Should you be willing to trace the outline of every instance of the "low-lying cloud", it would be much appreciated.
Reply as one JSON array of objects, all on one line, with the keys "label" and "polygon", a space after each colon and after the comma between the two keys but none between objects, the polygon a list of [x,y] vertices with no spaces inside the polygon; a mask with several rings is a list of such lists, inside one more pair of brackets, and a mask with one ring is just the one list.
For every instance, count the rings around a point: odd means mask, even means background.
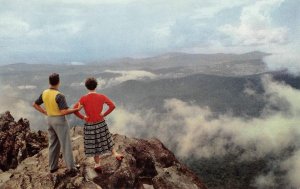
[{"label": "low-lying cloud", "polygon": [[[279,24],[281,19],[285,21],[290,16],[284,12],[288,6],[291,12],[295,12],[292,10],[300,3],[295,1],[277,0],[266,0],[262,1],[256,1],[242,7],[238,22],[226,24],[218,27],[219,32],[229,37],[227,42],[215,40],[211,44],[215,53],[218,49],[224,52],[241,52],[257,50],[273,54],[264,58],[267,65],[270,70],[280,70],[287,69],[290,73],[298,75],[300,74],[300,57],[298,52],[297,52],[300,46],[300,40],[297,33],[299,33],[299,19],[293,20],[291,22]],[[280,14],[280,19],[277,20],[279,17],[273,17],[277,14]],[[205,48],[200,50],[205,51]]]},{"label": "low-lying cloud", "polygon": [[33,86],[22,86],[20,89],[20,86],[16,87],[15,88],[9,85],[1,85],[1,82],[0,84],[0,105],[1,103],[0,109],[0,113],[7,112],[5,111],[10,111],[14,118],[17,120],[21,118],[25,118],[29,120],[30,120],[31,128],[36,129],[42,129],[42,128],[46,129],[46,127],[43,127],[46,123],[43,116],[39,116],[37,117],[35,113],[36,113],[29,102],[20,98],[20,90],[32,90]]},{"label": "low-lying cloud", "polygon": [[142,70],[133,70],[123,71],[111,70],[107,70],[103,72],[106,73],[111,73],[119,75],[117,76],[109,79],[105,79],[100,77],[98,79],[99,88],[111,87],[119,84],[126,81],[133,80],[139,80],[154,79],[158,76],[150,72]]},{"label": "low-lying cloud", "polygon": [[[158,75],[155,74],[147,71],[141,70],[126,70],[128,71],[122,70],[123,71],[115,70],[105,70],[105,71],[101,73],[109,73],[114,74],[114,76],[109,78],[105,77],[98,77],[97,80],[98,84],[97,88],[100,89],[102,89],[115,86],[124,82],[131,80],[147,80],[154,79],[158,78]],[[81,82],[75,82],[71,83],[70,87],[80,87],[84,86],[84,81],[79,81]]]},{"label": "low-lying cloud", "polygon": [[[269,154],[275,154],[279,155],[282,151],[292,146],[300,151],[300,131],[299,127],[300,119],[299,115],[300,111],[300,91],[282,83],[276,82],[266,76],[263,80],[266,98],[269,100],[268,104],[262,114],[259,118],[246,119],[229,115],[223,115],[215,118],[209,108],[201,107],[189,102],[185,102],[177,99],[171,99],[165,100],[164,107],[167,113],[160,114],[152,110],[135,112],[131,112],[118,108],[111,118],[111,127],[113,132],[124,134],[136,137],[156,137],[163,141],[168,147],[172,148],[179,157],[185,158],[193,155],[200,158],[221,157],[229,153],[237,153],[241,148],[245,150],[239,158],[241,161],[262,158]],[[300,183],[297,178],[300,173],[300,163],[299,165],[300,153],[297,152],[292,156],[282,161],[277,162],[280,169],[287,172],[285,178],[291,187],[300,187]],[[254,185],[259,188],[270,187],[276,184],[271,172],[266,175],[259,175],[254,182]],[[279,112],[272,109],[273,105],[278,105],[278,102],[285,102],[287,111]]]},{"label": "low-lying cloud", "polygon": [[296,39],[295,42],[290,44],[283,45],[272,50],[272,55],[270,56],[265,57],[264,60],[270,70],[283,70],[285,69],[294,75],[300,75],[300,56],[298,52],[298,49],[300,49],[300,42],[296,42],[298,41]]},{"label": "low-lying cloud", "polygon": [[34,85],[21,85],[17,87],[18,89],[23,90],[28,90],[35,89],[38,87]]},{"label": "low-lying cloud", "polygon": [[232,42],[236,44],[249,45],[257,45],[277,43],[281,44],[287,42],[287,28],[283,27],[276,27],[272,26],[271,18],[272,11],[280,6],[280,4],[284,2],[284,0],[266,0],[264,1],[257,1],[247,6],[243,7],[240,17],[240,23],[236,26],[228,24],[224,25],[219,28],[221,32],[223,32],[228,35],[232,37]]}]

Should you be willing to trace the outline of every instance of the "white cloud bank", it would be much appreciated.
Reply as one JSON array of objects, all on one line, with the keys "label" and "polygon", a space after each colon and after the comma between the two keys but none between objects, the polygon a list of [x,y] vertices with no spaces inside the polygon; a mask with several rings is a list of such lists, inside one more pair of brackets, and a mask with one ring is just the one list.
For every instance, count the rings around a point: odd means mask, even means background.
[{"label": "white cloud bank", "polygon": [[85,6],[93,5],[110,4],[126,4],[134,2],[137,2],[137,0],[52,0],[50,1],[46,1],[46,3],[53,4],[61,3],[66,4],[80,5]]},{"label": "white cloud bank", "polygon": [[[131,80],[150,80],[158,78],[158,75],[155,74],[147,71],[141,70],[129,70],[125,71],[115,70],[105,70],[105,71],[101,73],[111,73],[116,75],[110,78],[106,78],[98,77],[97,79],[98,85],[98,89],[101,89],[111,87],[122,83]],[[70,87],[80,87],[84,86],[84,81],[80,82],[75,82],[71,83]]]},{"label": "white cloud bank", "polygon": [[299,51],[300,47],[300,43],[297,43],[298,39],[300,42],[300,38],[295,40],[296,42],[296,43],[289,44],[283,45],[274,49],[270,48],[273,54],[270,56],[265,57],[264,61],[267,63],[268,67],[272,70],[288,70],[291,74],[300,76],[300,55]]},{"label": "white cloud bank", "polygon": [[228,24],[224,25],[225,26],[220,27],[220,32],[221,31],[228,35],[232,37],[234,43],[241,45],[263,45],[273,43],[282,44],[287,42],[287,28],[283,27],[276,27],[272,26],[271,21],[272,21],[271,14],[273,10],[280,6],[280,4],[285,0],[263,0],[259,1],[255,1],[252,5],[246,6],[242,10],[240,18],[240,23],[236,26]]},{"label": "white cloud bank", "polygon": [[[222,43],[213,47],[214,50],[218,49],[225,51],[233,51],[238,52],[245,51],[258,50],[273,54],[265,58],[265,61],[270,69],[271,70],[280,70],[287,69],[291,74],[300,75],[300,56],[298,52],[300,47],[300,39],[299,34],[300,25],[299,21],[287,21],[299,26],[294,26],[290,29],[286,23],[284,26],[277,25],[274,17],[274,13],[283,4],[289,2],[286,0],[262,0],[260,1],[256,1],[249,5],[244,6],[242,9],[238,24],[226,24],[219,27],[219,31],[230,37],[229,43],[230,45],[224,47]],[[290,14],[288,13],[280,13],[283,14]],[[216,44],[221,43],[217,41]]]},{"label": "white cloud bank", "polygon": [[[264,78],[264,87],[266,91],[265,95],[269,97],[269,103],[261,117],[248,120],[241,118],[228,115],[224,115],[217,118],[212,118],[212,113],[209,109],[176,99],[170,99],[165,101],[164,107],[167,113],[160,116],[153,110],[138,112],[129,112],[121,108],[117,108],[116,112],[113,113],[111,119],[112,123],[111,127],[113,132],[136,137],[156,137],[163,141],[169,147],[173,148],[178,156],[187,157],[193,155],[207,158],[225,155],[230,152],[235,153],[241,148],[247,150],[239,157],[241,161],[265,157],[268,154],[279,154],[285,149],[291,146],[296,146],[300,150],[300,129],[299,125],[300,121],[300,91],[278,82],[274,82],[269,78]],[[300,183],[297,179],[300,171],[299,165],[300,153],[295,153],[295,155],[282,162],[277,162],[282,170],[287,170],[286,179],[291,186],[296,187],[300,187]],[[260,175],[253,183],[259,188],[269,187],[275,185],[274,181],[272,177],[272,172],[267,175]],[[288,110],[284,112],[278,112],[270,111],[269,108],[273,104],[281,100],[286,101],[289,106]]]},{"label": "white cloud bank", "polygon": [[20,37],[24,36],[26,33],[30,31],[30,26],[27,22],[11,13],[3,13],[5,14],[0,14],[0,38],[4,38]]},{"label": "white cloud bank", "polygon": [[23,90],[30,90],[35,89],[38,87],[34,85],[21,85],[17,87],[18,89]]},{"label": "white cloud bank", "polygon": [[[17,120],[21,118],[26,118],[30,120],[31,128],[37,128],[41,129],[41,126],[45,124],[39,124],[44,122],[40,121],[44,118],[41,116],[39,117],[35,116],[35,113],[33,108],[32,107],[31,103],[29,103],[24,100],[20,99],[20,91],[13,87],[9,85],[1,85],[1,82],[0,84],[0,105],[1,103],[0,109],[0,113],[7,112],[5,111],[10,111],[13,116]],[[27,89],[29,89],[25,87],[21,90]]]},{"label": "white cloud bank", "polygon": [[133,80],[141,80],[154,79],[158,77],[157,75],[147,71],[141,70],[130,70],[126,71],[110,70],[105,70],[104,73],[111,73],[116,74],[118,75],[114,77],[109,79],[100,78],[102,77],[97,78],[99,87],[100,89],[102,88],[111,87],[117,85],[126,81]]},{"label": "white cloud bank", "polygon": [[113,79],[108,82],[112,84],[117,83],[121,83],[125,81],[132,80],[136,80],[151,79],[155,79],[157,76],[154,74],[150,72],[142,70],[137,70],[121,71],[107,70],[104,72],[111,73],[120,74],[120,76]]}]

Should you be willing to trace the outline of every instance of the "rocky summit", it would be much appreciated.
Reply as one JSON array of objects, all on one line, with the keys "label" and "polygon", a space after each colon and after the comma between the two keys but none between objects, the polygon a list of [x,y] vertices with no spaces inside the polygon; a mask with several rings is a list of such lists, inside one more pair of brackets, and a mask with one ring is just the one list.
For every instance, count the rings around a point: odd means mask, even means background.
[{"label": "rocky summit", "polygon": [[26,158],[32,156],[36,154],[43,149],[47,147],[48,143],[47,138],[47,134],[41,131],[35,132],[30,131],[29,121],[21,118],[20,120],[16,122],[10,112],[6,112],[0,115],[0,167],[1,171],[6,171],[11,168],[16,168],[18,164]]},{"label": "rocky summit", "polygon": [[111,154],[104,154],[101,158],[101,171],[94,172],[94,168],[93,158],[87,158],[84,154],[82,127],[75,127],[71,129],[72,136],[73,152],[76,163],[80,165],[77,176],[72,177],[65,173],[66,168],[61,157],[59,164],[60,168],[57,172],[50,174],[48,164],[48,149],[43,149],[35,155],[27,158],[18,165],[16,169],[10,169],[7,171],[0,173],[0,188],[9,189],[34,189],[71,188],[94,189],[117,189],[121,188],[144,189],[166,189],[170,188],[179,189],[206,189],[205,185],[201,182],[197,176],[184,165],[177,160],[173,153],[166,148],[158,139],[151,139],[147,140],[132,138],[116,134],[113,135],[116,150],[124,155],[124,159],[121,161],[116,160]]}]

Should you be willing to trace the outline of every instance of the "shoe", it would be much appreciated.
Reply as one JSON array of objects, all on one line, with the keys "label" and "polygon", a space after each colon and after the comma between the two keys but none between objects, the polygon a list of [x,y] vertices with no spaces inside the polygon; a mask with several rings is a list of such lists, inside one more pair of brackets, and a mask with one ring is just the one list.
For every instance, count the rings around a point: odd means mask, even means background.
[{"label": "shoe", "polygon": [[50,173],[54,173],[60,168],[56,168],[52,170],[50,170]]},{"label": "shoe", "polygon": [[74,177],[78,174],[78,170],[74,168],[70,169],[68,169],[65,171],[65,175],[72,177]]},{"label": "shoe", "polygon": [[97,172],[102,172],[101,166],[99,165],[98,165],[94,167],[94,170]]},{"label": "shoe", "polygon": [[76,164],[75,166],[77,170],[78,169],[81,167],[80,164]]},{"label": "shoe", "polygon": [[122,161],[124,157],[123,155],[119,155],[115,157],[117,159],[115,160]]}]

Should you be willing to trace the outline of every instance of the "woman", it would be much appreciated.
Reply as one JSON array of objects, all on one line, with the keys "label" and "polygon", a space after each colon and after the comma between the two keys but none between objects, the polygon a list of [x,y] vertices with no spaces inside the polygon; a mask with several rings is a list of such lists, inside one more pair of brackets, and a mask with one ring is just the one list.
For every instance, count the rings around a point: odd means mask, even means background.
[{"label": "woman", "polygon": [[[111,151],[114,156],[115,156],[117,160],[121,161],[123,159],[123,155],[116,152],[113,148],[114,143],[113,143],[111,134],[108,129],[107,125],[104,118],[109,114],[115,109],[115,105],[109,98],[102,94],[96,93],[97,81],[95,78],[87,78],[85,84],[86,88],[88,89],[88,93],[80,98],[79,102],[74,106],[76,107],[83,106],[86,115],[82,115],[80,112],[76,112],[75,115],[86,122],[84,126],[84,139],[85,155],[88,157],[94,157],[95,165],[94,169],[97,171],[101,171],[100,162],[100,155]],[[108,110],[102,113],[104,103],[109,106]]]}]

